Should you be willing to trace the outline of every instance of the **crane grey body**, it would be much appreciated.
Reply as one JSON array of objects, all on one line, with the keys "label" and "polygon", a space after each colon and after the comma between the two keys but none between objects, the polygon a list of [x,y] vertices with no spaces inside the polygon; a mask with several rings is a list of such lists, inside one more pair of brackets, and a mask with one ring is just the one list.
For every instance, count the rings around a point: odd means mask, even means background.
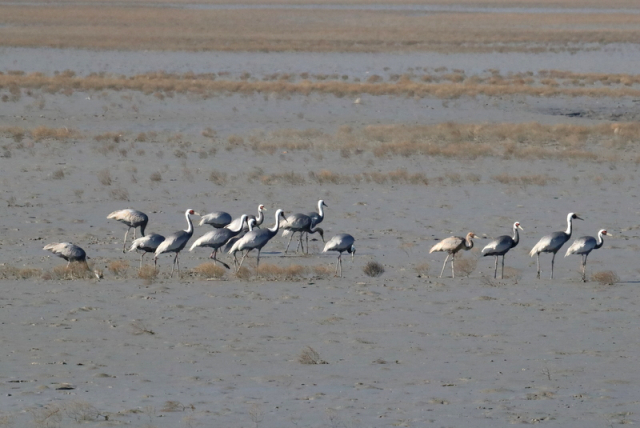
[{"label": "crane grey body", "polygon": [[[245,234],[244,231],[235,236],[228,240],[224,247],[222,251],[228,253],[229,251],[237,241],[243,237],[246,233]],[[248,228],[248,232],[250,232],[254,229],[256,221],[254,218],[248,218],[247,221]]]},{"label": "crane grey body", "polygon": [[212,212],[202,216],[198,226],[201,226],[207,224],[215,228],[222,228],[226,226],[231,223],[232,219],[231,215],[229,213],[220,211],[215,211],[217,212]]},{"label": "crane grey body", "polygon": [[540,267],[539,256],[541,252],[548,252],[553,253],[551,265],[551,279],[553,279],[553,274],[555,255],[566,242],[570,239],[572,232],[572,221],[575,219],[584,220],[574,213],[569,213],[567,216],[567,228],[565,232],[560,231],[552,233],[541,238],[537,244],[533,248],[530,253],[531,258],[535,255],[537,256],[537,278],[540,279]]},{"label": "crane grey body", "polygon": [[67,261],[67,267],[73,262],[77,262],[86,263],[86,252],[80,247],[71,243],[64,242],[62,243],[53,243],[46,245],[43,249],[51,252]]},{"label": "crane grey body", "polygon": [[188,224],[188,228],[174,233],[166,237],[164,241],[159,245],[155,252],[154,265],[157,265],[157,259],[160,254],[164,253],[175,252],[176,254],[174,259],[170,276],[172,277],[176,263],[179,271],[179,261],[178,259],[179,253],[186,245],[193,234],[193,226],[190,215],[199,215],[192,209],[185,210],[185,216]]},{"label": "crane grey body", "polygon": [[339,276],[342,277],[342,267],[341,256],[343,252],[352,253],[352,261],[356,251],[354,244],[356,239],[352,235],[344,233],[337,235],[333,237],[326,243],[324,247],[323,252],[331,251],[335,251],[339,252],[338,261],[337,259],[335,275],[338,276],[338,268],[339,270]]},{"label": "crane grey body", "polygon": [[[264,212],[266,209],[264,205],[260,204],[258,207],[258,216],[250,215],[246,215],[246,227],[243,227],[242,231],[249,231],[248,223],[252,218],[254,221],[255,227],[259,227],[263,223],[264,219]],[[234,219],[232,222],[225,226],[225,228],[234,230],[240,227],[245,224],[243,221],[241,217]]]},{"label": "crane grey body", "polygon": [[498,257],[502,255],[502,261],[501,280],[504,276],[504,262],[505,254],[512,248],[518,245],[519,241],[519,234],[518,229],[523,230],[519,222],[515,222],[513,226],[513,237],[506,235],[500,236],[487,244],[482,251],[484,256],[495,256],[494,278],[497,278],[497,271]]},{"label": "crane grey body", "polygon": [[568,249],[564,257],[574,254],[578,254],[582,256],[582,281],[586,283],[586,269],[587,257],[592,250],[601,248],[603,244],[603,235],[612,236],[604,228],[598,232],[597,239],[591,236],[584,236],[576,239]]},{"label": "crane grey body", "polygon": [[[229,254],[233,254],[237,273],[245,258],[251,250],[258,249],[257,264],[256,270],[258,270],[261,250],[277,233],[280,226],[280,217],[285,218],[284,214],[282,209],[278,209],[275,214],[275,224],[272,228],[253,230],[245,235],[235,243],[229,251]],[[242,258],[238,266],[235,252],[246,250],[247,251]]]},{"label": "crane grey body", "polygon": [[136,240],[135,229],[139,227],[140,229],[141,236],[145,236],[145,231],[148,221],[148,216],[143,212],[132,209],[124,209],[113,212],[107,216],[107,219],[114,219],[128,226],[128,228],[125,234],[123,246],[123,254],[126,250],[126,241],[129,230],[132,228],[134,229],[133,235],[133,239]]},{"label": "crane grey body", "polygon": [[304,253],[304,246],[302,243],[303,232],[307,232],[307,254],[308,252],[308,234],[319,233],[324,243],[324,231],[320,228],[313,228],[311,218],[307,215],[299,213],[288,216],[282,226],[285,231],[282,236],[285,236],[290,233],[290,238],[284,253],[287,252],[292,239],[295,233],[299,232],[299,241],[298,245]]},{"label": "crane grey body", "polygon": [[157,249],[160,244],[165,240],[164,236],[157,234],[149,234],[133,241],[129,251],[141,251],[140,268],[142,268],[143,258],[146,253],[154,253]]},{"label": "crane grey body", "polygon": [[451,255],[452,278],[455,278],[454,263],[455,254],[461,250],[469,250],[473,248],[474,244],[471,238],[478,238],[473,232],[469,232],[465,238],[452,236],[441,241],[430,249],[429,253],[442,251],[448,253],[444,263],[439,277],[441,278],[448,260]]},{"label": "crane grey body", "polygon": [[[324,238],[323,229],[315,227],[322,222],[324,218],[324,211],[323,207],[329,207],[323,200],[318,200],[318,212],[310,212],[306,214],[298,213],[288,217],[286,223],[283,223],[282,227],[284,230],[282,236],[284,237],[291,235],[287,248],[286,253],[295,232],[300,232],[300,237],[296,249],[296,253],[302,245],[302,236],[306,234],[307,252],[308,255],[308,237],[309,233],[313,234],[314,233],[319,232],[324,243]],[[292,228],[288,227],[289,219],[294,216],[306,216],[310,218],[310,224],[305,225],[299,220],[296,221],[296,226],[302,226],[301,230],[295,230]],[[301,251],[305,251],[303,247]]]},{"label": "crane grey body", "polygon": [[228,269],[231,269],[227,264],[221,261],[217,260],[217,251],[223,246],[232,238],[243,231],[245,222],[248,216],[244,213],[239,220],[241,220],[235,229],[229,228],[219,228],[209,232],[197,239],[192,245],[189,251],[193,251],[196,247],[209,247],[213,249],[210,258],[214,260],[214,263],[219,262]]}]

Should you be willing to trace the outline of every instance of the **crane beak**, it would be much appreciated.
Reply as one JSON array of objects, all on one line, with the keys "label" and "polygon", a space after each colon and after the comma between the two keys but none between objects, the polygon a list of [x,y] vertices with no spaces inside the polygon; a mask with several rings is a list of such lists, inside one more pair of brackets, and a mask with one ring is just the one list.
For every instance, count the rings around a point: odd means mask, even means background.
[{"label": "crane beak", "polygon": [[521,230],[525,230],[519,225],[517,227]]},{"label": "crane beak", "polygon": [[199,216],[203,216],[198,212],[196,212],[194,211],[193,215]]},{"label": "crane beak", "polygon": [[614,235],[608,232],[605,234],[609,237],[613,237]]}]

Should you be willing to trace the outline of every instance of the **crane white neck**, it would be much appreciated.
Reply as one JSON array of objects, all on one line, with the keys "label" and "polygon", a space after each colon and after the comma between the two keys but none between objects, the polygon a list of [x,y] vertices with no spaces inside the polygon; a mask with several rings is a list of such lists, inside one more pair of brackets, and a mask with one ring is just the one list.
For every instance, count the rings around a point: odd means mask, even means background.
[{"label": "crane white neck", "polygon": [[603,230],[601,230],[598,232],[597,239],[597,244],[595,248],[597,249],[601,247],[603,244]]},{"label": "crane white neck", "polygon": [[258,215],[255,221],[256,226],[257,225],[261,225],[264,219],[264,215],[263,210],[260,205],[258,209]]},{"label": "crane white neck", "polygon": [[278,229],[279,229],[280,217],[280,216],[283,212],[283,210],[282,209],[278,209],[275,214],[275,225],[271,228],[267,229],[272,233],[277,233]]},{"label": "crane white neck", "polygon": [[514,223],[513,228],[513,239],[514,245],[517,245],[519,242],[519,233],[517,225],[517,223]]},{"label": "crane white neck", "polygon": [[466,236],[464,244],[467,250],[472,249],[474,245],[471,235],[470,234]]},{"label": "crane white neck", "polygon": [[248,216],[246,214],[242,214],[241,218],[240,219],[240,223],[237,228],[236,230],[230,229],[231,232],[236,233],[238,233],[243,230],[244,224]]},{"label": "crane white neck", "polygon": [[188,233],[193,233],[193,225],[190,216],[190,211],[192,210],[188,210],[185,212],[185,216],[188,224],[188,228],[184,231]]},{"label": "crane white neck", "polygon": [[565,232],[565,233],[570,237],[572,233],[572,227],[573,213],[569,213],[567,217],[567,228]]},{"label": "crane white neck", "polygon": [[318,210],[319,216],[322,220],[324,217],[324,210],[323,208],[324,202],[325,201],[322,200],[318,201]]}]

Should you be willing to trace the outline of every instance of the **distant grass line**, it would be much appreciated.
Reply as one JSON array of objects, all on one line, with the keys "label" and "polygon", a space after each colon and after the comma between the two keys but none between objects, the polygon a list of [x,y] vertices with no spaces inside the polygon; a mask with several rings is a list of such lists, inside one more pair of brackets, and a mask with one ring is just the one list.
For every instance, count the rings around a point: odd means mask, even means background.
[{"label": "distant grass line", "polygon": [[[539,97],[567,96],[572,97],[609,97],[613,98],[628,97],[640,97],[640,75],[625,75],[575,74],[558,71],[543,72],[545,76],[563,75],[564,82],[552,77],[526,80],[522,77],[511,77],[507,79],[501,76],[483,77],[473,76],[469,78],[459,73],[451,73],[446,76],[428,76],[428,82],[425,77],[415,76],[416,80],[402,76],[393,81],[370,79],[366,82],[331,80],[312,80],[306,79],[294,81],[286,80],[234,80],[220,79],[213,74],[197,75],[190,73],[179,75],[169,75],[162,73],[149,73],[127,77],[98,74],[80,77],[70,70],[50,77],[41,73],[26,74],[19,72],[0,73],[0,91],[6,90],[10,93],[2,96],[3,101],[19,99],[21,90],[39,90],[49,93],[61,93],[69,95],[76,91],[84,92],[109,90],[120,91],[124,90],[141,92],[148,95],[161,93],[170,96],[175,93],[192,94],[209,97],[221,94],[256,94],[307,95],[314,93],[329,94],[338,97],[356,97],[364,94],[375,96],[432,97],[443,99],[453,99],[461,97],[524,95]],[[608,86],[594,86],[597,82]]]},{"label": "distant grass line", "polygon": [[[410,13],[394,10],[332,9],[258,9],[254,8],[222,9],[158,7],[158,3],[137,2],[124,6],[115,2],[66,2],[35,4],[16,2],[0,5],[0,15],[3,25],[0,29],[0,46],[131,50],[286,52],[425,52],[528,52],[573,51],[616,43],[640,43],[640,15],[624,13],[500,13],[468,12]],[[516,6],[529,7],[599,7],[603,5],[591,0],[586,0],[578,5],[567,0],[521,2]],[[513,6],[514,2],[491,0],[485,3],[463,0],[465,4]],[[638,5],[629,1],[615,0],[615,5],[636,9]],[[299,2],[276,0],[280,4],[309,4],[309,1]],[[428,4],[457,4],[447,0]],[[264,1],[251,4],[269,4]]]}]

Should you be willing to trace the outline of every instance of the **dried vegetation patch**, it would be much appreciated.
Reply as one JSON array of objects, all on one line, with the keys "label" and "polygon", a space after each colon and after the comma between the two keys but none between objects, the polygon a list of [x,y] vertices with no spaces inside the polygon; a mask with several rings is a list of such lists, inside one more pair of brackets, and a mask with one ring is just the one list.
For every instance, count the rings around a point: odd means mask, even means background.
[{"label": "dried vegetation patch", "polygon": [[225,273],[225,269],[223,267],[219,266],[212,262],[206,262],[201,264],[194,268],[194,271],[198,274],[208,279],[219,279],[223,277]]}]

